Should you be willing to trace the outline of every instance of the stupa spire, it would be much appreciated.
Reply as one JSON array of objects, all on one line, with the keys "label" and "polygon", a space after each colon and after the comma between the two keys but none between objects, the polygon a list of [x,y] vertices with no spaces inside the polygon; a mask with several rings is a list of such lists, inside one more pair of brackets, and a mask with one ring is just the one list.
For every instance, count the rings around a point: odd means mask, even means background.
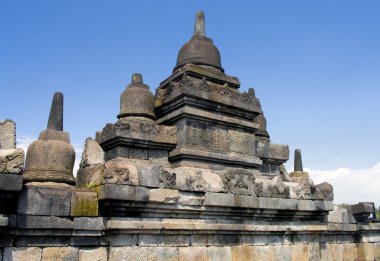
[{"label": "stupa spire", "polygon": [[55,92],[54,94],[48,121],[47,128],[52,130],[63,131],[63,94],[60,92]]},{"label": "stupa spire", "polygon": [[196,14],[196,18],[194,28],[194,36],[206,36],[205,29],[205,23],[204,12],[202,11],[198,11]]}]

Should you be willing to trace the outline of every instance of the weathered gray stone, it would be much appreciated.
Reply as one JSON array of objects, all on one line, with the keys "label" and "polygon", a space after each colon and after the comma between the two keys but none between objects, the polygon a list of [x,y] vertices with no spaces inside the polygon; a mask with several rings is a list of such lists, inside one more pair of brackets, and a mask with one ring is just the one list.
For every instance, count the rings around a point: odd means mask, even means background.
[{"label": "weathered gray stone", "polygon": [[219,193],[206,192],[205,199],[205,205],[212,206],[234,206],[234,196],[233,194]]},{"label": "weathered gray stone", "polygon": [[207,248],[208,256],[208,260],[211,261],[218,261],[223,260],[228,261],[232,261],[232,257],[231,248],[230,246],[211,246]]},{"label": "weathered gray stone", "polygon": [[205,198],[204,193],[194,192],[187,192],[179,191],[179,194],[180,196],[178,200],[178,203],[184,205],[203,205],[204,203]]},{"label": "weathered gray stone", "polygon": [[107,185],[102,185],[98,187],[98,194],[99,200],[104,199],[126,200],[147,201],[149,198],[149,191],[148,189],[144,187],[134,186],[123,185],[109,184],[105,184]]},{"label": "weathered gray stone", "polygon": [[23,182],[22,177],[23,176],[11,174],[0,174],[0,190],[7,191],[21,191]]},{"label": "weathered gray stone", "polygon": [[95,248],[81,249],[79,251],[79,261],[107,261],[108,259],[107,248],[105,247],[99,247]]},{"label": "weathered gray stone", "polygon": [[16,149],[16,125],[14,121],[8,119],[4,121],[0,121],[0,150]]},{"label": "weathered gray stone", "polygon": [[277,160],[279,163],[287,161],[289,158],[289,147],[288,145],[278,144],[274,144],[270,142],[269,145],[269,158]]},{"label": "weathered gray stone", "polygon": [[21,149],[8,149],[6,150],[0,150],[0,174],[4,173],[11,174],[21,174],[24,168],[24,151]]},{"label": "weathered gray stone", "polygon": [[298,171],[303,172],[303,167],[302,160],[301,151],[300,149],[296,149],[295,151],[294,158],[294,171]]},{"label": "weathered gray stone", "polygon": [[83,151],[80,165],[81,169],[92,165],[101,164],[105,163],[104,158],[104,152],[103,150],[97,142],[91,138],[87,138],[85,142],[84,150]]},{"label": "weathered gray stone", "polygon": [[182,261],[208,261],[208,258],[207,247],[203,246],[192,246],[188,247],[179,247],[179,260]]},{"label": "weathered gray stone", "polygon": [[154,187],[158,188],[160,186],[159,177],[160,169],[160,165],[155,165],[151,164],[153,165],[141,165],[138,167],[139,177],[139,182],[141,186],[150,187]]},{"label": "weathered gray stone", "polygon": [[43,248],[41,261],[61,260],[66,261],[77,261],[79,258],[79,251],[77,248],[71,247],[45,247],[47,248]]},{"label": "weathered gray stone", "polygon": [[253,208],[259,208],[260,204],[259,199],[257,196],[250,196],[238,195],[234,195],[234,204],[236,207]]},{"label": "weathered gray stone", "polygon": [[63,94],[59,92],[55,92],[53,98],[50,112],[47,127],[47,129],[55,130],[59,131],[63,131]]},{"label": "weathered gray stone", "polygon": [[149,201],[161,203],[174,204],[178,202],[178,199],[180,195],[178,190],[166,189],[151,189],[149,193]]},{"label": "weathered gray stone", "polygon": [[72,188],[68,186],[61,186],[51,183],[46,183],[46,185],[40,184],[30,183],[25,186],[20,195],[17,213],[20,214],[36,215],[59,216],[70,216],[71,200]]},{"label": "weathered gray stone", "polygon": [[32,229],[44,228],[59,229],[72,229],[73,227],[73,222],[68,218],[52,216],[41,216],[23,215],[19,215],[17,221],[17,225],[19,228]]},{"label": "weathered gray stone", "polygon": [[80,168],[77,173],[77,182],[76,187],[81,188],[93,188],[101,185],[103,181],[104,164],[97,164],[96,165],[92,165],[85,168]]},{"label": "weathered gray stone", "polygon": [[88,217],[75,217],[73,223],[73,228],[77,230],[94,230],[99,231],[104,230],[104,228],[103,217],[98,217],[94,218]]},{"label": "weathered gray stone", "polygon": [[292,260],[291,251],[291,246],[289,245],[274,245],[273,248],[273,261],[290,261]]},{"label": "weathered gray stone", "polygon": [[[40,134],[39,140],[35,141],[29,145],[26,157],[25,166],[25,170],[23,174],[24,181],[29,182],[52,182],[65,183],[75,185],[75,180],[73,176],[73,168],[75,160],[75,150],[68,140],[68,133],[54,130],[46,130]],[[44,135],[44,133],[54,133],[51,135]]]},{"label": "weathered gray stone", "polygon": [[3,260],[6,261],[34,261],[40,261],[41,259],[42,254],[42,250],[41,248],[33,247],[6,247],[5,249],[4,247]]},{"label": "weathered gray stone", "polygon": [[0,227],[3,227],[8,226],[9,222],[9,220],[8,216],[0,214]]},{"label": "weathered gray stone", "polygon": [[179,251],[178,247],[151,247],[147,248],[147,260],[150,261],[165,261],[169,260],[174,261],[179,260]]}]

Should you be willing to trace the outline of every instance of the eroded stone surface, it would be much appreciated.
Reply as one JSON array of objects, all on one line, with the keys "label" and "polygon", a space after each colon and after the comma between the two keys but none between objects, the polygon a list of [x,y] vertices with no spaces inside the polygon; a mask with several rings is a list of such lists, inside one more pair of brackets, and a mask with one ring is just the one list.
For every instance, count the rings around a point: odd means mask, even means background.
[{"label": "eroded stone surface", "polygon": [[42,250],[41,248],[33,247],[20,247],[16,248],[12,247],[6,247],[5,249],[4,247],[3,260],[6,261],[10,261],[14,260],[21,261],[39,261],[41,260]]},{"label": "eroded stone surface", "polygon": [[4,121],[0,121],[0,150],[16,149],[16,125],[14,121],[8,119]]},{"label": "eroded stone surface", "polygon": [[18,148],[19,149],[14,149],[0,150],[0,174],[2,173],[15,174],[21,174],[24,168],[24,152],[22,149]]}]

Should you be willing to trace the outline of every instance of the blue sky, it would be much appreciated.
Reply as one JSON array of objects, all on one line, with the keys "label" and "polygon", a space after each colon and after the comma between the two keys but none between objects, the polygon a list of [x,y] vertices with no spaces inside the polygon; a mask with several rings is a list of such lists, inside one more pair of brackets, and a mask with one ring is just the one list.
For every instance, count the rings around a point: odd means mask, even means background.
[{"label": "blue sky", "polygon": [[[92,136],[108,122],[115,122],[119,107],[119,98],[134,72],[141,72],[152,91],[170,74],[175,64],[178,50],[192,35],[195,14],[197,10],[204,10],[206,19],[206,34],[213,39],[222,56],[222,64],[227,74],[239,77],[244,91],[253,86],[267,118],[269,131],[273,142],[289,144],[291,149],[302,148],[304,167],[320,170],[332,170],[340,168],[359,169],[371,168],[380,162],[380,119],[378,115],[380,104],[380,1],[326,1],[173,1],[15,1],[0,1],[0,119],[10,118],[16,121],[18,137],[36,137],[46,127],[52,96],[55,91],[62,91],[65,96],[64,130],[70,132],[72,142],[82,146],[86,137]],[[292,168],[293,154],[287,167]]]}]

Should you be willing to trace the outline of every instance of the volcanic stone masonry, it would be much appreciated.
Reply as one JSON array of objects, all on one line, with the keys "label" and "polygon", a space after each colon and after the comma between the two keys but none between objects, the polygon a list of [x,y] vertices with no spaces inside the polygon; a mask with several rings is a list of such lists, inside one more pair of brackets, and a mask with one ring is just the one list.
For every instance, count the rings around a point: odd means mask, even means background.
[{"label": "volcanic stone masonry", "polygon": [[228,260],[380,260],[380,224],[376,220],[373,203],[363,202],[346,209],[333,205],[333,187],[327,183],[315,184],[303,169],[300,149],[295,151],[294,171],[288,174],[283,164],[289,159],[289,146],[271,142],[262,108],[253,88],[241,93],[239,79],[224,72],[219,51],[212,39],[206,36],[203,12],[197,12],[193,37],[179,51],[176,64],[171,75],[159,84],[154,95],[138,73],[132,74],[132,81],[120,96],[120,110],[115,123],[109,123],[92,138],[86,138],[79,171],[73,176],[75,153],[68,133],[63,130],[63,94],[58,92],[54,94],[47,127],[29,147],[24,165],[24,150],[16,148],[15,122],[8,120],[0,123],[0,260]]}]

